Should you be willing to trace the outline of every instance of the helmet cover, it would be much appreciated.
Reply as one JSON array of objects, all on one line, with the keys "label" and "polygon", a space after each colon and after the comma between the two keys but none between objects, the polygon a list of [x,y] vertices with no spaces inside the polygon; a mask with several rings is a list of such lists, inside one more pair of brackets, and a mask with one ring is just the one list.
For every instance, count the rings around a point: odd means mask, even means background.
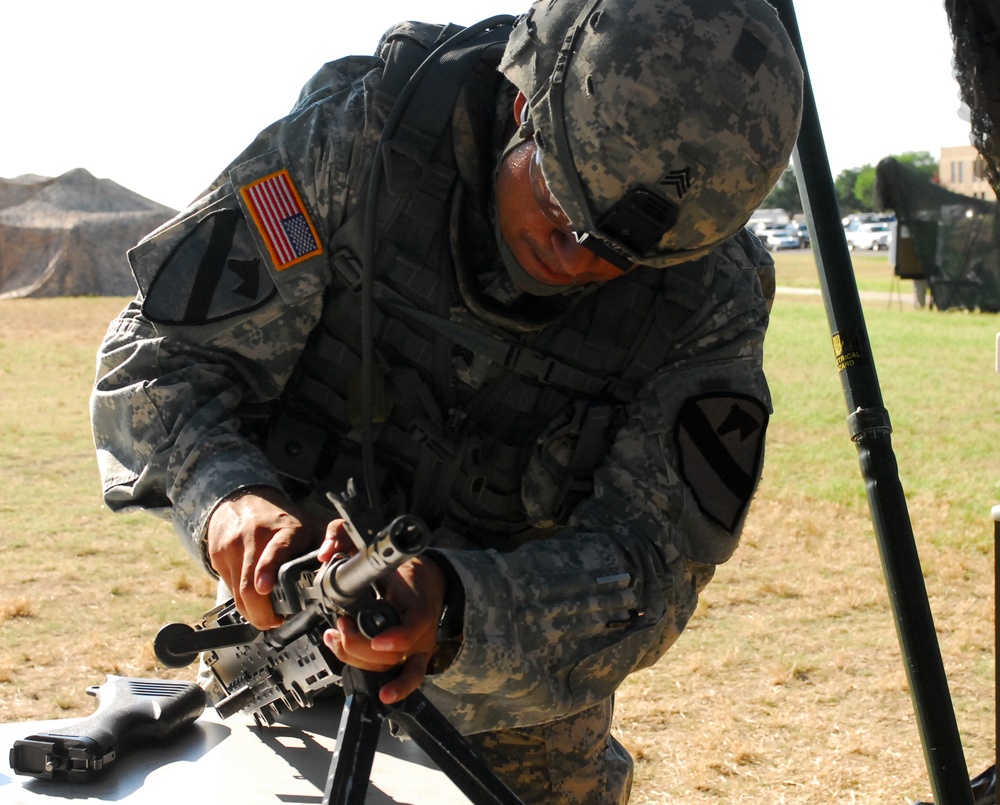
[{"label": "helmet cover", "polygon": [[665,267],[701,256],[741,229],[787,168],[798,132],[802,102],[802,71],[790,40],[775,11],[765,0],[537,0],[514,27],[499,69],[527,98],[525,134],[533,134],[542,173],[550,193],[566,214],[581,241],[619,261]]}]

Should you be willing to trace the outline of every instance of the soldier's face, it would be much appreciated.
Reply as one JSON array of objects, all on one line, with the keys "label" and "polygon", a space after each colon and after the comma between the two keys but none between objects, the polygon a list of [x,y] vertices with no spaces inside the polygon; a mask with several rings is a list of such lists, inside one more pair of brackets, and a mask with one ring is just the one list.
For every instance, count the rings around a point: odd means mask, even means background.
[{"label": "soldier's face", "polygon": [[522,268],[534,279],[545,284],[557,286],[602,282],[621,276],[624,272],[579,244],[565,215],[549,194],[537,161],[534,140],[528,139],[509,151],[500,165],[496,179],[497,213],[501,235]]}]

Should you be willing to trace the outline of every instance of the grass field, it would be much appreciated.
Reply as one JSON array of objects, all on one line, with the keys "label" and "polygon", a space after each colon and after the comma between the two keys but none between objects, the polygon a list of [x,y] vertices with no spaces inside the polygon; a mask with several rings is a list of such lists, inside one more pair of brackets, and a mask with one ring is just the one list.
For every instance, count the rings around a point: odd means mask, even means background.
[{"label": "grass field", "polygon": [[[710,585],[688,632],[657,667],[634,675],[619,693],[617,734],[637,758],[634,803],[906,803],[930,793],[853,445],[822,303],[818,297],[779,294],[765,356],[775,404],[764,477],[740,550]],[[149,646],[163,622],[195,619],[213,603],[213,586],[186,555],[168,525],[143,515],[112,516],[102,505],[86,413],[96,348],[105,326],[125,300],[87,299],[0,301],[0,534],[4,563],[0,603],[0,718],[6,721],[86,715],[94,706],[83,690],[109,673],[190,677],[192,671],[168,672],[158,666]],[[982,771],[994,755],[993,553],[991,507],[1000,501],[1000,378],[993,371],[997,316],[912,309],[906,287],[902,305],[866,300],[866,317],[922,563],[970,772]],[[815,285],[815,267],[805,251],[777,255],[779,285]],[[891,275],[883,255],[854,261],[862,289],[889,291]]]},{"label": "grass field", "polygon": [[[888,251],[858,251],[850,253],[856,282],[860,291],[892,293],[894,304],[896,294],[908,304],[912,302],[913,283],[909,280],[900,280],[894,277]],[[793,288],[819,288],[819,277],[814,253],[810,248],[777,252],[773,255],[775,259],[779,286]]]},{"label": "grass field", "polygon": [[[930,793],[854,446],[847,435],[846,411],[821,300],[797,295],[779,295],[765,353],[775,404],[764,476],[741,548],[708,589],[692,626],[663,663],[630,679],[620,697],[620,724],[627,744],[641,753],[636,801],[648,803],[905,803]],[[991,506],[1000,501],[1000,457],[996,448],[1000,410],[1000,379],[992,372],[998,317],[916,310],[879,299],[866,302],[866,318],[885,400],[894,426],[893,440],[970,770],[977,773],[994,761],[993,558]],[[779,284],[786,267],[778,255]]]}]

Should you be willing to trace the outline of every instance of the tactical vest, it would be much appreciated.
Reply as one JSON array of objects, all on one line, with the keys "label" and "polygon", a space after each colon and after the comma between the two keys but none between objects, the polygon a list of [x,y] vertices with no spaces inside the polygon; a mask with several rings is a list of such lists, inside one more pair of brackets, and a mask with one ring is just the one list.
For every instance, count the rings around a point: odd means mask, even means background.
[{"label": "tactical vest", "polygon": [[[501,76],[494,71],[504,45],[495,36],[435,67],[423,84],[434,91],[410,104],[393,140],[388,144],[374,244],[375,422],[361,423],[358,401],[362,359],[359,255],[364,251],[362,214],[356,212],[336,234],[330,248],[334,277],[325,297],[322,319],[314,331],[268,428],[265,451],[298,497],[342,489],[348,478],[360,479],[360,428],[371,426],[385,515],[408,511],[424,516],[430,524],[474,536],[479,545],[507,549],[564,525],[574,506],[592,491],[593,472],[606,453],[637,388],[666,361],[673,331],[691,312],[665,302],[660,290],[665,272],[641,268],[576,299],[556,322],[533,329],[486,320],[468,308],[457,279],[452,239],[463,195],[450,129],[457,96],[468,80],[481,80],[492,99]],[[428,52],[429,40],[439,29],[411,29],[393,41],[378,94],[394,98]],[[681,271],[670,282],[686,282]]]}]

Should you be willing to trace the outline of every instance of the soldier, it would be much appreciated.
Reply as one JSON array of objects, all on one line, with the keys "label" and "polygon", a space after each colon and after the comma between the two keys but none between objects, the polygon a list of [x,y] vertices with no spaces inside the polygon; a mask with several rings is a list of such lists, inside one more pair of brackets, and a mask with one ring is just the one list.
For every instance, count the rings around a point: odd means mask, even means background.
[{"label": "soldier", "polygon": [[170,518],[187,546],[231,591],[241,612],[260,629],[278,624],[268,599],[280,564],[321,544],[324,559],[348,544],[323,495],[354,478],[385,519],[404,511],[422,514],[434,531],[434,548],[404,566],[385,585],[403,623],[369,641],[344,617],[324,637],[341,661],[366,669],[402,668],[379,695],[388,703],[422,688],[527,802],[620,803],[628,800],[632,759],[610,735],[613,693],[629,672],[654,664],[679,636],[716,567],[734,552],[760,472],[770,401],[762,369],[762,347],[773,291],[773,262],[743,225],[786,168],[799,124],[802,73],[774,10],[763,0],[537,0],[527,14],[465,29],[409,23],[390,29],[372,57],[350,57],[325,65],[304,89],[291,114],[262,132],[197,201],[129,252],[140,294],[111,325],[102,346],[91,410],[106,502],[115,510],[140,507]]}]

